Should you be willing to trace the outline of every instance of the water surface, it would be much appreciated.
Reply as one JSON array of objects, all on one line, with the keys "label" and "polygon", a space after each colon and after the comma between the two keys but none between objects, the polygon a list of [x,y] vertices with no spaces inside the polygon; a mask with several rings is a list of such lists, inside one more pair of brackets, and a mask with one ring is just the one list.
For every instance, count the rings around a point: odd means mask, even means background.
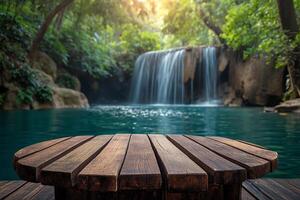
[{"label": "water surface", "polygon": [[300,115],[291,114],[287,115],[281,115],[273,113],[264,113],[261,108],[231,108],[215,107],[181,106],[150,105],[148,106],[98,106],[87,109],[53,110],[0,112],[0,180],[8,180],[17,179],[12,166],[12,159],[14,152],[23,147],[44,140],[71,135],[77,135],[125,133],[157,133],[207,135],[216,135],[245,140],[264,146],[273,150],[279,152],[279,169],[268,175],[269,177],[292,178],[300,178]]}]

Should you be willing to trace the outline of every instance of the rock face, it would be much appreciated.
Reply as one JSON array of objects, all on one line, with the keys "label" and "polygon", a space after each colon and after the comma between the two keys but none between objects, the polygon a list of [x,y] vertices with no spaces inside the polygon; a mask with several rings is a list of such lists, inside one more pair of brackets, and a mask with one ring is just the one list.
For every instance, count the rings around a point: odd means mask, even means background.
[{"label": "rock face", "polygon": [[42,52],[37,52],[34,59],[36,60],[33,63],[33,67],[37,69],[39,69],[49,75],[55,80],[56,79],[57,71],[57,66],[55,62],[46,54]]},{"label": "rock face", "polygon": [[[219,56],[219,71],[223,71],[221,75],[221,95],[224,101],[224,105],[234,105],[239,106],[239,105],[262,106],[273,106],[279,103],[281,99],[284,89],[284,69],[277,69],[271,64],[267,64],[263,59],[252,58],[246,61],[242,61],[242,59],[237,57],[233,52],[227,51],[222,51]],[[223,66],[227,63],[226,67]]]},{"label": "rock face", "polygon": [[83,93],[73,90],[65,88],[54,87],[52,88],[53,92],[53,100],[51,103],[41,104],[37,102],[34,102],[33,104],[33,108],[36,109],[58,108],[84,108],[89,106],[88,100],[87,99]]},{"label": "rock face", "polygon": [[1,105],[2,109],[6,110],[21,109],[39,109],[62,108],[79,108],[88,107],[89,105],[88,101],[85,95],[79,91],[75,91],[80,89],[80,84],[79,80],[74,78],[75,82],[75,90],[66,88],[59,87],[54,81],[57,76],[57,68],[55,62],[48,56],[44,53],[39,52],[34,63],[34,69],[31,71],[36,74],[36,78],[40,84],[49,86],[52,91],[52,102],[46,103],[41,103],[34,99],[32,103],[22,105],[18,103],[17,98],[18,94],[21,89],[21,85],[17,82],[13,81],[8,72],[2,72],[0,80],[0,89],[5,92],[5,96],[4,100]]},{"label": "rock face", "polygon": [[297,99],[286,101],[274,107],[275,112],[279,112],[283,113],[290,112],[300,113],[300,98]]}]

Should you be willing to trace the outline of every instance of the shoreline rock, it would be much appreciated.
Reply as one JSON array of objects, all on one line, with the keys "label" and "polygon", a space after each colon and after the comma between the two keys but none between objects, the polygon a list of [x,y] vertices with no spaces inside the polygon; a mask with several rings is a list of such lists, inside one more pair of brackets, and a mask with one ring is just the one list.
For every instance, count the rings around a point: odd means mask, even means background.
[{"label": "shoreline rock", "polygon": [[298,99],[289,100],[282,103],[274,107],[274,111],[276,112],[283,113],[300,113],[300,98],[296,98]]}]

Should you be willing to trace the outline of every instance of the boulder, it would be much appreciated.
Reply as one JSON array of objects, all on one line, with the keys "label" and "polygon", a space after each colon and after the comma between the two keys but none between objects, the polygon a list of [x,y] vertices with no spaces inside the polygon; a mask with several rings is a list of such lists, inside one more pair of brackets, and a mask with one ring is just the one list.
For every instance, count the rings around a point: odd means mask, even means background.
[{"label": "boulder", "polygon": [[300,98],[296,98],[298,99],[289,100],[282,103],[274,107],[275,112],[285,113],[289,112],[300,113]]},{"label": "boulder", "polygon": [[56,80],[56,84],[60,87],[72,89],[78,91],[82,90],[81,89],[81,84],[78,78],[72,75],[67,72],[63,72],[65,73],[59,73]]},{"label": "boulder", "polygon": [[33,67],[41,70],[52,77],[55,81],[57,74],[57,66],[53,59],[49,57],[46,53],[41,52],[37,52],[34,58]]},{"label": "boulder", "polygon": [[83,93],[70,89],[64,88],[54,87],[52,88],[53,92],[53,101],[48,103],[44,103],[34,102],[32,106],[35,109],[41,109],[60,108],[85,108],[90,106],[86,97]]},{"label": "boulder", "polygon": [[83,93],[70,89],[64,88],[60,88],[56,87],[54,88],[53,89],[53,103],[55,108],[82,108],[87,107],[89,106],[88,101],[86,97]]},{"label": "boulder", "polygon": [[280,101],[282,97],[284,89],[284,69],[276,69],[273,64],[267,64],[265,60],[256,58],[252,58],[246,61],[241,61],[243,60],[239,58],[233,53],[229,53],[228,76],[228,80],[226,80],[231,88],[238,94],[238,98],[242,98],[241,99],[244,105],[267,106],[273,106],[277,105]]},{"label": "boulder", "polygon": [[55,86],[55,84],[52,77],[44,72],[45,71],[42,71],[38,69],[33,69],[33,70],[36,74],[37,75],[37,79],[39,80],[41,84],[50,86],[51,87]]}]

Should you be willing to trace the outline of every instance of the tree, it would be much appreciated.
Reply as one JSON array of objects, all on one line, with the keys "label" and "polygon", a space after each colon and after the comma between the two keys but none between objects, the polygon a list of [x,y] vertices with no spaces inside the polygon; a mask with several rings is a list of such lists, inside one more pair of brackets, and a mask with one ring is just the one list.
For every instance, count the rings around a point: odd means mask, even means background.
[{"label": "tree", "polygon": [[51,11],[50,12],[40,27],[33,41],[28,54],[29,59],[31,60],[34,58],[35,54],[49,27],[49,26],[57,14],[60,13],[66,9],[74,0],[64,0],[59,4]]},{"label": "tree", "polygon": [[[295,8],[293,0],[277,0],[277,4],[278,6],[280,19],[282,28],[284,32],[290,40],[295,40],[297,35],[299,32],[299,28],[296,15]],[[300,50],[299,46],[296,46],[293,52],[293,54],[292,59],[290,63],[288,63],[288,69],[290,77],[292,88],[291,88],[294,92],[297,98],[298,97],[300,96],[300,59],[299,50]]]}]

